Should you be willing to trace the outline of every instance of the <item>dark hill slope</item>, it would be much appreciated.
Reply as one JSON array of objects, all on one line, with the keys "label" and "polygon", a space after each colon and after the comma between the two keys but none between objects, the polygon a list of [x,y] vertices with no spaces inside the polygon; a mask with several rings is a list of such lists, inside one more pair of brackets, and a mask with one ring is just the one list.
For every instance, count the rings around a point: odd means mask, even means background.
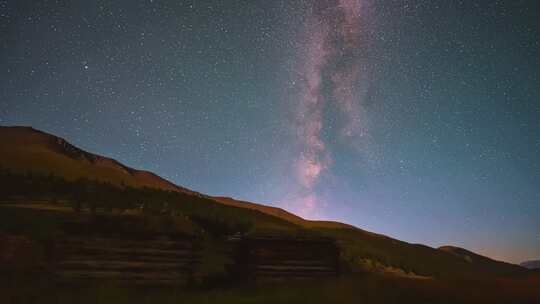
[{"label": "dark hill slope", "polygon": [[186,193],[210,199],[225,205],[254,210],[267,214],[304,227],[351,228],[352,226],[336,222],[326,221],[309,221],[279,208],[237,200],[225,197],[213,197],[202,194],[177,185],[151,172],[131,168],[111,158],[102,156],[85,151],[71,144],[64,139],[30,127],[0,127],[0,166],[23,173],[28,172],[35,172],[47,174],[51,173],[69,180],[84,178],[108,182],[118,186],[122,184],[135,187],[147,187]]},{"label": "dark hill slope", "polygon": [[320,221],[308,220],[298,216],[283,209],[275,207],[243,201],[237,200],[227,197],[211,197],[215,200],[221,203],[226,205],[250,209],[255,210],[274,216],[281,218],[290,222],[301,226],[307,228],[331,228],[335,229],[346,228],[355,228],[354,226],[338,222],[330,221]]},{"label": "dark hill slope", "polygon": [[439,250],[460,258],[464,261],[473,265],[477,268],[485,272],[489,272],[494,270],[494,265],[497,265],[497,270],[507,273],[518,272],[525,270],[521,267],[513,264],[497,261],[462,248],[453,246],[443,246],[438,248]]},{"label": "dark hill slope", "polygon": [[47,174],[51,173],[69,180],[85,178],[108,182],[117,185],[123,184],[136,187],[147,187],[197,194],[193,191],[178,186],[166,180],[151,172],[133,169],[113,159],[87,152],[71,144],[62,138],[28,127],[0,127],[0,166],[22,172],[33,171]]},{"label": "dark hill slope", "polygon": [[531,269],[540,270],[540,260],[532,260],[530,261],[526,261],[521,263],[520,266],[524,267],[528,269]]},{"label": "dark hill slope", "polygon": [[94,179],[118,185],[124,184],[135,187],[147,187],[180,192],[186,194],[186,199],[193,200],[200,212],[209,212],[215,217],[242,220],[248,219],[256,222],[256,227],[271,227],[271,231],[278,230],[291,236],[304,233],[326,236],[335,239],[341,248],[343,261],[353,269],[357,266],[366,269],[366,265],[384,265],[427,276],[488,275],[513,273],[525,271],[522,267],[496,261],[471,253],[466,255],[472,257],[470,261],[455,250],[435,249],[427,246],[407,243],[381,235],[362,230],[347,224],[327,221],[310,221],[278,208],[221,197],[207,196],[176,185],[150,172],[137,170],[126,166],[113,159],[84,151],[70,144],[63,139],[28,127],[0,127],[0,166],[18,172],[27,172],[52,173],[68,180],[83,178]]}]

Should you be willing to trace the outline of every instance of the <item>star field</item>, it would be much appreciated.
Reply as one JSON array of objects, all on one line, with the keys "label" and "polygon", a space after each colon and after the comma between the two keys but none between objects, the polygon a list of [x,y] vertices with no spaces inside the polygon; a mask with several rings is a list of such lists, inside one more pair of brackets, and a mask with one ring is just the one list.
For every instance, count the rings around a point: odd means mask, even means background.
[{"label": "star field", "polygon": [[20,1],[0,0],[0,125],[28,125],[61,136],[83,149],[118,159],[131,167],[149,170],[193,190],[279,206],[309,217],[339,220],[407,241],[435,246],[454,244],[500,259],[515,262],[540,257],[540,63],[540,6],[534,1],[395,1],[391,0],[247,1]]}]

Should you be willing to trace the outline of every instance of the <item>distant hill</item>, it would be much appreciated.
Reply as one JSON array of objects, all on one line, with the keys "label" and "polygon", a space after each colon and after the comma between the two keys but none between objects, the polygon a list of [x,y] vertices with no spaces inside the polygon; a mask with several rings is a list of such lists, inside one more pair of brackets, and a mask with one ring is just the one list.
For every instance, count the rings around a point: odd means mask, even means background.
[{"label": "distant hill", "polygon": [[237,200],[227,197],[211,197],[219,202],[227,205],[256,210],[271,215],[284,219],[290,222],[304,227],[313,228],[355,228],[354,226],[338,222],[330,221],[321,221],[307,220],[289,212],[280,208],[265,205],[257,204],[249,202]]},{"label": "distant hill", "polygon": [[497,261],[462,248],[453,246],[443,246],[438,248],[441,252],[442,251],[446,252],[462,259],[468,263],[470,263],[486,271],[490,271],[496,262],[501,269],[507,268],[508,272],[517,271],[521,271],[520,266],[508,263]]},{"label": "distant hill", "polygon": [[526,261],[521,263],[520,266],[530,269],[533,269],[540,270],[540,260],[533,260],[529,261]]},{"label": "distant hill", "polygon": [[[332,238],[336,240],[341,249],[341,258],[350,270],[359,269],[370,271],[374,269],[402,269],[404,273],[418,274],[424,276],[459,276],[505,274],[526,271],[521,267],[493,260],[460,248],[447,246],[437,249],[423,245],[406,243],[386,236],[362,230],[351,225],[328,221],[313,221],[305,219],[279,208],[222,197],[212,197],[177,185],[150,172],[131,168],[113,159],[88,152],[74,146],[62,138],[28,127],[0,127],[0,166],[19,173],[34,172],[45,174],[53,174],[68,180],[84,178],[106,182],[116,185],[126,185],[134,187],[149,187],[163,190],[180,192],[197,198],[193,201],[208,205],[203,210],[211,210],[216,217],[236,218],[240,221],[247,216],[267,225],[286,228],[281,230],[285,233],[297,234],[308,233]],[[214,203],[223,208],[213,208]]]}]

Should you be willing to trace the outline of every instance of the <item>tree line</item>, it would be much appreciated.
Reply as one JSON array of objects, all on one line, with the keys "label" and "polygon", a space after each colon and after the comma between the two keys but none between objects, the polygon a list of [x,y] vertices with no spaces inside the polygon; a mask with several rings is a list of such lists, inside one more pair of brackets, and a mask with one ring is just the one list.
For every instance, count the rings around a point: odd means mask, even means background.
[{"label": "tree line", "polygon": [[127,210],[139,210],[142,214],[177,216],[187,217],[210,233],[218,235],[249,231],[253,228],[254,224],[261,215],[251,210],[223,205],[203,196],[199,196],[185,193],[145,187],[134,187],[123,184],[117,185],[102,181],[83,178],[75,180],[69,180],[52,174],[42,174],[33,172],[19,173],[0,167],[0,202],[33,201],[42,201],[52,204],[64,204],[70,206],[75,212],[108,213],[114,211],[121,213]]}]

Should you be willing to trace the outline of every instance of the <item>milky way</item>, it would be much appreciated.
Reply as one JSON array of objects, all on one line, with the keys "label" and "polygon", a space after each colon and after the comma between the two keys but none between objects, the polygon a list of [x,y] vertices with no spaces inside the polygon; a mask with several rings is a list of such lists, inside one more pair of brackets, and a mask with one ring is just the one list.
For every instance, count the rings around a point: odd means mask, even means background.
[{"label": "milky way", "polygon": [[318,216],[318,199],[313,191],[322,175],[328,172],[332,164],[332,156],[321,134],[324,127],[324,114],[328,107],[336,107],[344,116],[344,122],[339,133],[343,140],[360,147],[367,136],[367,130],[363,115],[362,95],[357,88],[363,86],[359,83],[362,70],[361,54],[362,48],[361,36],[363,12],[361,0],[316,1],[306,12],[304,37],[305,41],[305,61],[299,75],[302,87],[297,106],[297,135],[302,148],[296,164],[296,176],[301,187],[295,206],[298,212],[306,216]]}]

